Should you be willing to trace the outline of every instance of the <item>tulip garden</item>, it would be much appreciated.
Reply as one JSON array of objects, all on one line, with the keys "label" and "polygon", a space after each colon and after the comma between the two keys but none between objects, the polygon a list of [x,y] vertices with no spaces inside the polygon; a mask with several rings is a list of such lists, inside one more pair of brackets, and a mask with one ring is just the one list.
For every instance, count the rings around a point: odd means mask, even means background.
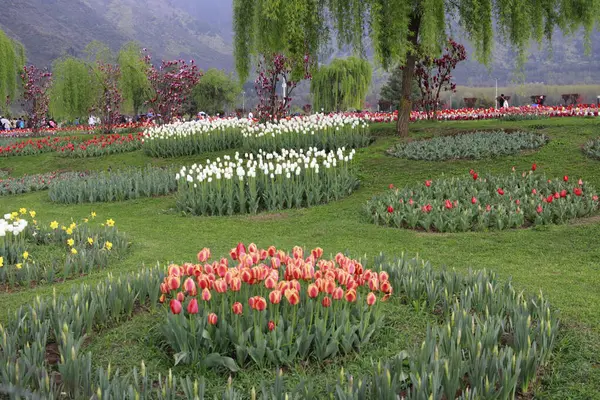
[{"label": "tulip garden", "polygon": [[50,132],[44,137],[2,138],[0,157],[0,303],[0,393],[11,399],[322,399],[464,399],[595,399],[600,382],[600,321],[597,316],[600,287],[600,162],[598,157],[600,126],[592,108],[581,110],[542,107],[534,111],[509,109],[498,119],[443,113],[443,121],[423,121],[415,114],[408,139],[395,136],[392,114],[319,115],[265,124],[243,119],[217,119],[127,130],[110,135]]}]

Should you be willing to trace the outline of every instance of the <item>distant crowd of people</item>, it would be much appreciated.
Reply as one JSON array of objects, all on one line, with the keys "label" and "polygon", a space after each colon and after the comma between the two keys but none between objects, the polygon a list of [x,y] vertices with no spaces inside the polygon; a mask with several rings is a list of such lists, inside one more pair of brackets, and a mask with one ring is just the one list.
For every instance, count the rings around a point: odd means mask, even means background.
[{"label": "distant crowd of people", "polygon": [[26,123],[23,117],[9,119],[3,116],[0,116],[0,130],[3,130],[8,131],[14,129],[25,129],[26,125]]}]

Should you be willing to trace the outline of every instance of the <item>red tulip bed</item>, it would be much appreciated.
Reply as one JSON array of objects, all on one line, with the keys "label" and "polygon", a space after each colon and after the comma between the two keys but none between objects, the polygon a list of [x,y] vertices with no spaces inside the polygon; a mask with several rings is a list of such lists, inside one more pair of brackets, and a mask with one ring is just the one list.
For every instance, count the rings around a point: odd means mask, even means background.
[{"label": "red tulip bed", "polygon": [[115,134],[95,136],[87,140],[81,137],[49,137],[37,139],[29,139],[13,143],[6,146],[0,146],[0,157],[36,155],[41,153],[54,152],[59,155],[73,157],[89,157],[134,151],[141,148],[143,133],[135,134],[126,134],[128,135]]},{"label": "red tulip bed", "polygon": [[[35,133],[32,129],[13,129],[9,131],[0,131],[0,138],[13,138],[39,136],[51,136],[64,134],[68,135],[87,134],[95,134],[99,132],[103,132],[108,128],[104,125],[97,125],[93,126],[87,125],[81,125],[77,126],[66,126],[58,128],[44,128]],[[111,126],[110,129],[114,132],[124,134],[141,130],[152,124],[147,123],[143,124],[135,123],[126,123]]]},{"label": "red tulip bed", "polygon": [[557,179],[549,179],[542,174],[534,173],[537,167],[534,163],[530,172],[520,174],[514,173],[507,176],[481,176],[475,171],[470,171],[470,176],[463,178],[444,178],[436,180],[428,180],[416,187],[396,188],[391,184],[387,192],[375,197],[366,204],[366,211],[373,222],[380,225],[440,232],[459,232],[473,230],[506,229],[549,224],[561,224],[574,219],[593,215],[599,209],[598,192],[580,179],[572,179],[567,176]]},{"label": "red tulip bed", "polygon": [[[108,392],[115,399],[177,399],[244,398],[295,399],[324,398],[334,391],[336,399],[457,398],[466,393],[478,393],[481,398],[502,398],[528,397],[533,383],[552,355],[558,332],[557,315],[542,294],[528,296],[489,271],[459,274],[454,271],[440,270],[419,259],[374,257],[369,269],[364,262],[338,254],[331,260],[323,259],[319,248],[307,253],[296,246],[290,254],[272,247],[266,250],[239,244],[226,258],[210,263],[210,251],[204,248],[198,255],[198,264],[170,265],[166,277],[162,268],[145,269],[117,277],[109,276],[94,286],[83,284],[66,294],[36,300],[30,305],[19,307],[0,327],[0,374],[3,383],[46,399],[71,398],[75,399],[104,398]],[[281,369],[274,381],[266,378],[241,391],[235,383],[250,364],[282,366],[303,359],[318,369],[328,367],[326,359],[358,350],[368,341],[377,342],[379,329],[386,329],[381,310],[386,299],[411,305],[421,312],[435,312],[441,323],[427,328],[421,345],[380,360],[373,360],[373,370],[363,376],[349,376],[343,370],[339,372],[339,381],[331,387],[317,389],[308,381],[302,380],[297,386],[286,383]],[[161,331],[163,348],[169,347],[175,362],[195,364],[192,376],[188,367],[156,376],[144,364],[130,371],[111,373],[111,366],[98,367],[91,353],[85,351],[84,339],[94,337],[99,330],[109,329],[131,318],[136,310],[158,307],[165,317],[154,329]],[[206,380],[198,374],[203,368],[231,378],[223,393],[208,394]],[[59,356],[53,362],[47,357],[47,348],[55,348]]]},{"label": "red tulip bed", "polygon": [[272,246],[268,250],[258,249],[253,243],[246,247],[240,244],[229,253],[233,264],[226,258],[209,263],[210,249],[203,249],[198,255],[198,264],[169,265],[168,273],[160,287],[162,294],[160,300],[169,303],[170,309],[162,328],[165,341],[174,353],[175,363],[192,364],[201,368],[224,366],[233,371],[251,363],[262,365],[290,365],[299,359],[315,359],[321,361],[339,354],[346,354],[360,350],[382,325],[383,318],[377,302],[386,301],[393,291],[388,272],[366,269],[362,264],[339,253],[332,260],[322,259],[323,249],[317,248],[306,254],[298,246],[289,254]]}]

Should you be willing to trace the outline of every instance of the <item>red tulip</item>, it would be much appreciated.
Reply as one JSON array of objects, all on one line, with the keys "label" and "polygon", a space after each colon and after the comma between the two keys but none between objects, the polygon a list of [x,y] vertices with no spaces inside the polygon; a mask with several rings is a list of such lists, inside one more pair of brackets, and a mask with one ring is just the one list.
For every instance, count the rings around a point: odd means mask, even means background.
[{"label": "red tulip", "polygon": [[394,185],[393,184],[389,184],[388,188],[389,186],[389,189],[394,189]]},{"label": "red tulip", "polygon": [[426,179],[425,184],[426,187],[430,187],[432,182],[431,180],[427,180]]},{"label": "red tulip", "polygon": [[277,280],[275,277],[271,276],[269,276],[265,281],[265,286],[267,289],[271,289],[275,288],[277,284]]},{"label": "red tulip", "polygon": [[569,179],[568,176],[565,175],[563,178],[564,182],[568,182]]},{"label": "red tulip", "polygon": [[537,194],[537,191],[534,187],[534,189],[532,189],[532,194],[535,194],[533,195]]},{"label": "red tulip", "polygon": [[581,196],[582,194],[582,190],[578,187],[577,187],[573,189],[573,193],[577,196]]},{"label": "red tulip", "polygon": [[232,310],[234,314],[239,315],[241,315],[243,311],[243,305],[239,302],[235,302],[232,306]]},{"label": "red tulip", "polygon": [[164,301],[166,300],[166,295],[164,294],[162,294],[159,299],[159,301],[161,304],[165,302]]},{"label": "red tulip", "polygon": [[472,204],[476,204],[477,202],[477,201],[476,197],[472,197],[471,202]]},{"label": "red tulip", "polygon": [[595,201],[598,201],[599,200],[599,196],[595,195],[591,198]]},{"label": "red tulip", "polygon": [[202,300],[206,301],[210,301],[212,296],[210,290],[208,288],[204,288],[202,292]]},{"label": "red tulip", "polygon": [[554,198],[554,196],[553,195],[549,195],[546,199],[546,200],[548,203],[552,203]]},{"label": "red tulip", "polygon": [[198,303],[196,299],[197,298],[192,298],[187,307],[187,312],[190,314],[197,314],[198,312]]},{"label": "red tulip", "polygon": [[176,296],[176,299],[182,303],[183,303],[185,299],[185,295],[184,292],[178,292]]},{"label": "red tulip", "polygon": [[325,296],[322,301],[322,306],[326,308],[327,308],[331,306],[331,298],[329,296]]},{"label": "red tulip", "polygon": [[497,191],[498,194],[500,195],[504,195],[504,192],[502,188],[498,188]]},{"label": "red tulip", "polygon": [[279,304],[281,300],[282,296],[282,292],[279,290],[274,290],[269,293],[269,301],[273,304]]},{"label": "red tulip", "polygon": [[188,295],[194,296],[197,294],[197,290],[196,285],[194,281],[191,277],[188,277],[184,282],[184,288]]},{"label": "red tulip", "polygon": [[334,300],[341,300],[344,294],[344,292],[342,288],[340,287],[338,287],[333,291],[332,296]]},{"label": "red tulip", "polygon": [[180,314],[182,310],[182,306],[181,302],[175,299],[172,299],[170,302],[170,308],[172,313],[175,314]]},{"label": "red tulip", "polygon": [[344,296],[347,302],[355,302],[357,297],[356,291],[353,289],[346,291],[345,296]]},{"label": "red tulip", "polygon": [[180,277],[170,276],[169,275],[167,283],[170,290],[177,290],[180,286]]},{"label": "red tulip", "polygon": [[557,199],[559,199],[560,198],[560,194],[557,192],[554,193],[554,198]]},{"label": "red tulip", "polygon": [[217,325],[218,319],[217,315],[214,313],[210,313],[208,316],[208,323],[211,325]]},{"label": "red tulip", "polygon": [[391,294],[393,289],[389,281],[383,281],[385,282],[381,282],[380,287],[381,292],[388,294]]},{"label": "red tulip", "polygon": [[254,306],[257,311],[262,311],[266,309],[267,305],[266,299],[262,297],[258,296],[257,296]]},{"label": "red tulip", "polygon": [[537,213],[540,214],[542,213],[543,209],[541,205],[538,205],[536,209]]},{"label": "red tulip", "polygon": [[472,169],[471,168],[469,172],[470,174],[471,175],[472,175],[476,172]]},{"label": "red tulip", "polygon": [[516,199],[515,202],[516,205],[520,205],[521,203],[519,199]]},{"label": "red tulip", "polygon": [[583,183],[582,179],[579,179],[578,184],[580,186],[584,185],[583,184]]},{"label": "red tulip", "polygon": [[445,200],[445,208],[448,209],[452,209],[453,207],[453,205],[451,201],[449,200]]},{"label": "red tulip", "polygon": [[376,295],[372,292],[371,292],[367,295],[366,302],[367,300],[367,305],[370,306],[374,305],[376,301]]},{"label": "red tulip", "polygon": [[268,323],[268,329],[269,331],[273,331],[275,328],[275,324],[271,319]]},{"label": "red tulip", "polygon": [[560,193],[560,197],[565,198],[568,192],[566,192],[568,191],[563,189]]},{"label": "red tulip", "polygon": [[308,296],[311,298],[316,298],[319,294],[319,290],[317,286],[313,283],[312,283],[308,286],[307,290]]},{"label": "red tulip", "polygon": [[388,214],[389,213],[393,213],[394,211],[394,209],[391,205],[387,207]]},{"label": "red tulip", "polygon": [[284,294],[291,306],[292,305],[293,306],[299,303],[300,299],[299,292],[295,289],[287,289]]},{"label": "red tulip", "polygon": [[203,263],[207,261],[210,257],[210,249],[206,248],[204,248],[198,253],[197,258],[200,263]]},{"label": "red tulip", "polygon": [[537,167],[537,164],[535,163],[533,163],[531,169],[532,171],[536,171]]},{"label": "red tulip", "polygon": [[478,174],[476,173],[475,172],[472,176],[474,180],[477,180],[478,178]]}]

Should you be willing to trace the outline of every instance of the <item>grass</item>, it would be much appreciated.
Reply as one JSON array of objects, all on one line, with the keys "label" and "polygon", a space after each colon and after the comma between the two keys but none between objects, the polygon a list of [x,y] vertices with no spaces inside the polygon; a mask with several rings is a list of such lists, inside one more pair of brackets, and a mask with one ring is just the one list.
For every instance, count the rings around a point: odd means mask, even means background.
[{"label": "grass", "polygon": [[[565,225],[482,233],[434,234],[380,227],[369,223],[361,210],[367,199],[386,189],[390,183],[401,187],[437,177],[463,175],[471,168],[481,172],[508,173],[514,165],[518,171],[528,170],[534,161],[547,176],[582,178],[600,189],[600,161],[584,157],[580,147],[589,139],[600,135],[600,120],[562,118],[539,121],[509,122],[492,121],[426,122],[411,125],[411,139],[424,138],[466,130],[531,129],[549,136],[551,141],[537,152],[499,158],[494,160],[432,162],[403,160],[385,155],[385,151],[401,139],[393,135],[393,125],[376,125],[373,130],[378,139],[370,148],[358,150],[357,158],[361,179],[361,188],[345,200],[310,209],[290,210],[254,216],[208,217],[184,217],[174,212],[175,200],[172,196],[109,204],[64,206],[51,203],[46,192],[0,197],[0,211],[5,212],[23,207],[36,209],[40,221],[79,219],[93,210],[102,218],[114,218],[120,230],[129,234],[134,244],[131,256],[108,269],[114,273],[133,271],[145,264],[192,261],[200,247],[210,247],[215,255],[224,254],[239,241],[290,248],[294,245],[324,248],[326,254],[347,250],[354,256],[375,255],[382,251],[392,256],[405,252],[460,271],[485,268],[495,270],[503,280],[512,277],[517,287],[530,292],[542,290],[561,313],[562,329],[555,357],[543,377],[535,397],[546,399],[600,399],[600,321],[597,310],[600,299],[600,220],[597,216]],[[343,365],[359,375],[370,371],[371,359],[388,358],[403,348],[418,344],[429,319],[414,313],[395,301],[389,305],[388,324],[371,347],[357,357],[336,361],[331,365],[297,365],[285,373],[291,382],[304,375],[323,391],[325,384],[335,382],[337,367]],[[155,371],[165,372],[170,361],[158,347],[156,334],[148,330],[159,321],[156,315],[142,313],[121,325],[94,336],[89,345],[99,364],[110,363],[128,370],[142,361]],[[76,159],[62,158],[52,154],[0,159],[0,169],[8,168],[13,176],[57,170],[95,170],[130,165],[188,165],[208,157],[191,157],[166,160],[153,160],[139,151],[100,158]],[[35,289],[0,294],[0,303],[7,311],[30,302],[36,296],[51,295],[53,286],[41,286]],[[236,385],[248,387],[273,376],[274,372],[251,368],[233,379]],[[88,276],[54,285],[57,292],[64,293],[74,284],[93,283],[104,277],[107,271],[101,271]],[[225,385],[227,377],[208,374],[212,390]]]}]

